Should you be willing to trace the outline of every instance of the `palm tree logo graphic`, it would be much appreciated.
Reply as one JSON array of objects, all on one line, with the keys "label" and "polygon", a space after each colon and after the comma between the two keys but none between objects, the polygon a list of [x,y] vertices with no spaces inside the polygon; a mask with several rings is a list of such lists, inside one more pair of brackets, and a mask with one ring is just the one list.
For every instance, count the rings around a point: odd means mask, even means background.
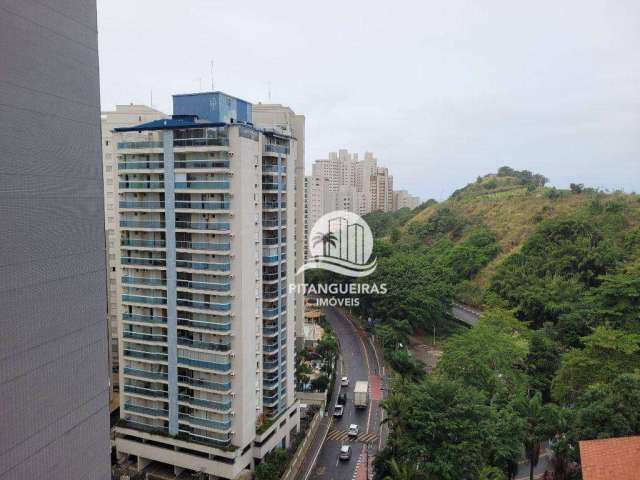
[{"label": "palm tree logo graphic", "polygon": [[307,270],[320,268],[344,275],[355,277],[361,277],[371,274],[377,266],[377,260],[368,261],[372,252],[373,238],[370,228],[360,216],[352,212],[342,211],[336,211],[322,216],[314,225],[308,236],[308,244],[309,260],[297,271],[300,273]]}]

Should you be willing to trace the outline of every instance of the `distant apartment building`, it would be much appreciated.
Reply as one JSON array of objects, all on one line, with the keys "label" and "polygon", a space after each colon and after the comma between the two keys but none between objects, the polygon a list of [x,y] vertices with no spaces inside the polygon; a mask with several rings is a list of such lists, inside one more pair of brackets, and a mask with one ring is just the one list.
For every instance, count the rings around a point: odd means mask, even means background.
[{"label": "distant apartment building", "polygon": [[301,219],[303,179],[298,136],[304,138],[304,118],[279,105],[254,105],[220,92],[174,96],[174,116],[115,131],[118,169],[118,273],[121,295],[119,308],[121,419],[116,429],[116,448],[120,459],[135,462],[138,469],[166,469],[168,473],[201,472],[215,478],[234,478],[277,446],[287,446],[292,430],[299,428],[299,409],[294,397],[294,348],[297,299],[286,287],[295,281]]},{"label": "distant apartment building", "polygon": [[421,202],[419,197],[410,194],[405,190],[401,190],[393,192],[393,210],[396,211],[405,208],[414,209],[419,206]]},{"label": "distant apartment building", "polygon": [[109,374],[105,268],[105,238],[100,136],[99,70],[95,0],[52,0],[45,2],[28,1],[2,2],[0,18],[0,195],[2,235],[0,246],[0,476],[2,480],[46,479],[51,480],[87,479],[110,480],[108,389]]},{"label": "distant apartment building", "polygon": [[369,151],[360,159],[356,153],[350,153],[345,149],[337,152],[331,152],[326,159],[316,160],[312,167],[312,173],[305,180],[305,233],[309,232],[317,220],[323,215],[335,210],[346,210],[362,215],[375,211],[381,211],[388,212],[393,210],[393,179],[387,168],[379,167],[376,158]]},{"label": "distant apartment building", "polygon": [[118,220],[118,166],[116,160],[118,152],[114,140],[114,129],[132,126],[162,118],[167,118],[166,114],[147,106],[130,104],[132,105],[117,105],[114,111],[102,112],[101,119],[103,180],[105,215],[105,230],[107,245],[107,289],[108,299],[107,308],[110,330],[111,349],[112,387],[118,390],[118,319],[117,315],[119,300],[117,272],[118,268],[117,261],[120,246],[117,242]]}]

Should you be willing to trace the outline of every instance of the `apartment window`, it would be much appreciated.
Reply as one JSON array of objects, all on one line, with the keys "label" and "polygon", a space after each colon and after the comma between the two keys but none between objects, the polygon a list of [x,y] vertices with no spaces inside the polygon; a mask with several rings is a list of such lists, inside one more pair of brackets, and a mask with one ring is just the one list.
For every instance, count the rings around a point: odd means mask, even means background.
[{"label": "apartment window", "polygon": [[109,146],[109,140],[106,140],[105,142],[105,146]]}]

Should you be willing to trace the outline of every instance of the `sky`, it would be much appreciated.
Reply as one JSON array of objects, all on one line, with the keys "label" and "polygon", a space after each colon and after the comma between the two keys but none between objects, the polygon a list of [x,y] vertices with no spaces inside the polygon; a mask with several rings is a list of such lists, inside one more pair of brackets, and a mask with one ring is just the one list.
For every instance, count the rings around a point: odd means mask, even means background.
[{"label": "sky", "polygon": [[571,182],[612,190],[640,191],[640,3],[636,0],[524,1],[502,0],[384,0],[263,1],[173,0],[98,0],[102,108],[109,111],[117,104],[138,103],[150,105],[171,114],[171,94],[212,90],[211,60],[214,88],[252,102],[283,103],[306,117],[306,164],[308,173],[313,161],[341,148],[361,153],[371,151],[394,176],[394,189],[406,189],[422,198],[444,199],[460,187],[504,165],[545,174],[555,186],[566,187]]}]

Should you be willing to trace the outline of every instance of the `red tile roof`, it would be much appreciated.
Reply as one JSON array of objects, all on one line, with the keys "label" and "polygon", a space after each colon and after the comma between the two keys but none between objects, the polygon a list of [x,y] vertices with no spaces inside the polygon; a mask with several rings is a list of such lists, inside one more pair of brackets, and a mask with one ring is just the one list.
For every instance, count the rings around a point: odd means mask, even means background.
[{"label": "red tile roof", "polygon": [[599,440],[579,441],[583,480],[640,480],[640,436],[633,436]]}]

